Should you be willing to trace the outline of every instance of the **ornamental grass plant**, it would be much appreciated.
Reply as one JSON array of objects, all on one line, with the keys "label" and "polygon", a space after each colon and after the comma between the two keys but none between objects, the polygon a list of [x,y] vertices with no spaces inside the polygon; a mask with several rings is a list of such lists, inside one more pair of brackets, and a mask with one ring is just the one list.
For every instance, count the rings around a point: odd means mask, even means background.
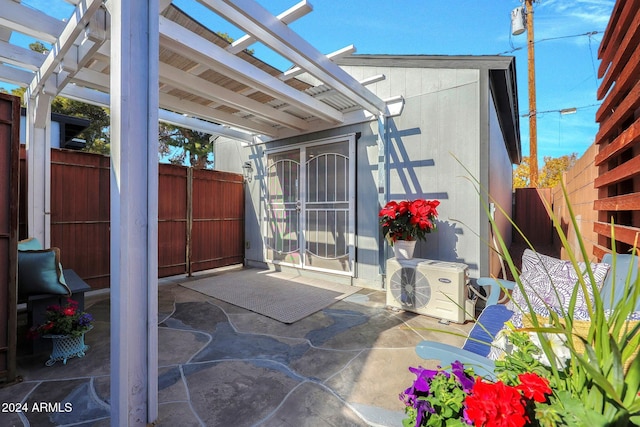
[{"label": "ornamental grass plant", "polygon": [[[612,260],[609,274],[626,276],[623,288],[611,293],[621,295],[617,301],[608,301],[606,306],[600,294],[599,284],[593,275],[587,252],[563,184],[562,188],[572,225],[576,231],[579,251],[584,264],[578,264],[578,256],[569,245],[560,220],[548,209],[569,261],[576,272],[580,272],[567,308],[548,305],[549,318],[537,317],[514,262],[492,216],[488,216],[503,257],[525,299],[525,304],[516,307],[531,319],[528,327],[517,328],[508,324],[492,344],[506,350],[501,360],[496,360],[495,378],[484,378],[476,375],[471,367],[456,363],[433,370],[410,368],[416,375],[414,383],[399,396],[406,406],[405,426],[560,426],[623,426],[640,425],[640,358],[636,355],[640,342],[640,324],[635,307],[640,296],[640,276],[632,278],[632,265],[626,273],[617,271],[615,239],[615,227],[611,226]],[[586,299],[587,321],[575,318],[574,311],[579,292],[593,297]],[[512,221],[515,230],[523,236],[529,247],[534,248]],[[637,240],[630,254],[638,255]],[[584,332],[575,334],[579,322]],[[488,214],[487,197],[482,199]],[[507,218],[506,212],[497,206]],[[476,180],[477,189],[481,188]]]}]

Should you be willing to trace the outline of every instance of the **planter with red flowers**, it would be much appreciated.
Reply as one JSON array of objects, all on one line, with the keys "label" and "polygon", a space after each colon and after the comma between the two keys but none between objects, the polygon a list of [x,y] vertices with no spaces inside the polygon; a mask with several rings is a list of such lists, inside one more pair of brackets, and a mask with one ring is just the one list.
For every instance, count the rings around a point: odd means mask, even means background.
[{"label": "planter with red flowers", "polygon": [[436,231],[437,225],[435,221],[438,215],[437,208],[441,202],[435,200],[415,199],[417,200],[392,201],[388,202],[379,212],[379,220],[383,233],[389,244],[394,248],[394,252],[397,258],[412,258],[413,252],[417,240],[426,240],[426,234]]},{"label": "planter with red flowers", "polygon": [[84,343],[84,334],[92,329],[94,320],[91,314],[78,310],[78,302],[68,298],[65,305],[54,305],[47,307],[45,314],[46,320],[43,324],[35,326],[30,329],[30,334],[32,337],[39,336],[52,340],[53,349],[49,359],[45,363],[48,367],[53,365],[58,361],[62,361],[65,365],[67,360],[74,357],[83,357],[90,346]]}]

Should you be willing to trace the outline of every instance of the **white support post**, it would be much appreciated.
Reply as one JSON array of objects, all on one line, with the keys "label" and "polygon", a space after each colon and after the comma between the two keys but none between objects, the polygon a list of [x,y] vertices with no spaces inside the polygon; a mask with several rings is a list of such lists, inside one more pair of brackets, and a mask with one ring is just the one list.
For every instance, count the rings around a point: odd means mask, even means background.
[{"label": "white support post", "polygon": [[28,184],[27,193],[27,224],[29,237],[35,237],[41,242],[44,248],[50,247],[50,194],[51,170],[50,166],[51,146],[51,95],[40,94],[37,98],[27,98],[26,135],[27,169],[27,180]]},{"label": "white support post", "polygon": [[111,0],[111,58],[118,58],[111,63],[111,300],[111,426],[145,426],[156,421],[158,412],[157,307],[157,271],[158,115],[158,54],[159,50],[158,25],[158,0]]},{"label": "white support post", "polygon": [[[378,194],[379,208],[384,207],[388,201],[389,191],[389,169],[388,171],[389,151],[388,122],[389,118],[382,114],[378,115],[378,133],[377,137],[378,155]],[[378,253],[379,257],[379,267],[384,287],[384,278],[386,274],[386,263],[388,246],[385,243],[386,240],[383,235],[381,240]]]}]

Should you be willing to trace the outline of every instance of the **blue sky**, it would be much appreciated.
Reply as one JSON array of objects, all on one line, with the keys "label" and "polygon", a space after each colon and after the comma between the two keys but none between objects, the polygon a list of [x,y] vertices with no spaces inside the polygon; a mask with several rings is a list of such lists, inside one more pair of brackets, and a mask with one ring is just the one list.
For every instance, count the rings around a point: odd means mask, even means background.
[{"label": "blue sky", "polygon": [[[392,1],[370,0],[310,0],[314,10],[290,26],[324,54],[354,44],[359,54],[378,54],[512,55],[516,57],[520,114],[528,114],[528,94],[526,34],[510,36],[510,11],[522,4],[519,0],[497,0],[481,2],[472,0],[400,0]],[[616,0],[540,0],[534,6],[537,111],[542,112],[538,116],[538,153],[541,163],[544,156],[555,157],[575,152],[581,155],[592,143],[598,128],[595,118],[597,107],[596,91],[600,82],[597,78],[598,61],[597,50]],[[225,32],[235,39],[245,33],[232,27],[192,0],[174,0],[174,3],[215,30]],[[55,16],[68,16],[70,10],[66,2],[58,9],[53,5],[59,1],[45,0],[23,0],[22,3],[44,10]],[[253,45],[257,56],[284,70],[291,64],[266,49]],[[297,0],[257,0],[270,11],[277,15],[295,4]],[[527,117],[521,117],[521,131],[523,154],[529,154],[529,125]],[[557,110],[576,107],[578,113],[561,116]],[[599,32],[589,37],[583,34]]]}]

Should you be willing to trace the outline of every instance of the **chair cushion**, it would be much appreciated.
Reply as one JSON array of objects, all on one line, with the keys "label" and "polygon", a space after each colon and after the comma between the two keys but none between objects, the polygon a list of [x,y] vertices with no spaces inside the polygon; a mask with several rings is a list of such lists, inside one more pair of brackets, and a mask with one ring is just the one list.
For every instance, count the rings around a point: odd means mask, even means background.
[{"label": "chair cushion", "polygon": [[66,295],[70,296],[71,292],[65,283],[64,278],[59,261],[59,248],[51,248],[46,250],[30,250],[18,252],[18,290],[19,300],[22,301],[33,295],[43,294]]},{"label": "chair cushion", "polygon": [[[537,253],[528,249],[524,253],[522,259],[522,272],[520,279],[524,290],[535,313],[543,317],[549,317],[548,306],[561,315],[568,310],[571,296],[578,282],[579,276],[570,261],[562,260]],[[578,263],[578,267],[583,274],[584,279],[587,283],[587,296],[578,288],[573,316],[577,320],[585,320],[589,319],[586,302],[588,297],[593,302],[592,288],[589,284],[589,277],[585,263]],[[515,286],[510,301],[505,305],[515,313],[511,320],[516,327],[522,327],[523,310],[528,313],[528,307],[523,293],[519,286]],[[600,289],[610,266],[605,263],[591,263],[590,266],[598,289]]]},{"label": "chair cushion", "polygon": [[[627,254],[617,254],[615,261],[615,271],[613,268],[613,259],[611,254],[606,254],[602,261],[611,265],[611,270],[604,282],[601,292],[602,299],[605,310],[610,310],[614,308],[617,302],[623,298],[626,286],[627,276],[631,267],[631,283],[637,279],[638,275],[638,256]],[[636,312],[640,311],[640,299],[634,308]]]},{"label": "chair cushion", "polygon": [[44,249],[38,239],[34,238],[27,238],[29,239],[25,239],[18,242],[18,250],[20,251],[35,250],[40,250]]},{"label": "chair cushion", "polygon": [[490,345],[497,333],[504,327],[504,323],[512,317],[513,312],[504,305],[498,304],[485,307],[470,332],[462,348],[485,357],[489,354],[491,348]]}]

